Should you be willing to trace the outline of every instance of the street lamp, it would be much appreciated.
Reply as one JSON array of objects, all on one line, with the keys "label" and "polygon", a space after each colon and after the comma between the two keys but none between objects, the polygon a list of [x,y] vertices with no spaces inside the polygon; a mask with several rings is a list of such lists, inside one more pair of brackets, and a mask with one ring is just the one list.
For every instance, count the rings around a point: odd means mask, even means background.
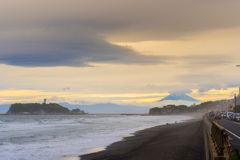
[{"label": "street lamp", "polygon": [[[236,101],[237,101],[236,93],[234,99],[235,97],[235,104],[234,111],[235,111],[237,103]],[[240,67],[240,65],[236,65],[236,67]],[[240,93],[240,87],[239,89],[239,95]]]}]

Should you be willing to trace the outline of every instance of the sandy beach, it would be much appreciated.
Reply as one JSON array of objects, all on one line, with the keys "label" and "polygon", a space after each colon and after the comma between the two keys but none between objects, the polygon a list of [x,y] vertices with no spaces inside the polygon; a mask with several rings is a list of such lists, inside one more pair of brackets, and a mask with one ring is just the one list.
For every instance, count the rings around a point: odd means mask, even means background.
[{"label": "sandy beach", "polygon": [[147,129],[135,132],[133,136],[129,137],[125,137],[122,141],[116,142],[107,147],[106,150],[94,153],[83,155],[80,156],[82,160],[166,160],[201,160],[205,159],[204,141],[203,132],[202,119],[194,119],[186,122],[174,124],[168,124]]}]

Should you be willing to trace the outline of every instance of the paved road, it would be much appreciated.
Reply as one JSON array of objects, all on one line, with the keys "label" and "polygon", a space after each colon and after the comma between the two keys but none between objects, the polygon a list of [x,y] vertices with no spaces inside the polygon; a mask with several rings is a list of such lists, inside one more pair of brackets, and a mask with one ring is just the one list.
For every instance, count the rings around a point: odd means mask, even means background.
[{"label": "paved road", "polygon": [[236,122],[223,119],[224,120],[218,120],[219,124],[225,128],[230,138],[230,142],[232,146],[233,149],[236,148],[240,151],[240,123]]}]

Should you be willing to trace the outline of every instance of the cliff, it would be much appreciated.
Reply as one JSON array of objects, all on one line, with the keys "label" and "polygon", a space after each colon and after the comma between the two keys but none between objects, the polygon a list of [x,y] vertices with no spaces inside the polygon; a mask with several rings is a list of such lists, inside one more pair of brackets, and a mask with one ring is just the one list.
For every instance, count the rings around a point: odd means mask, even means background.
[{"label": "cliff", "polygon": [[69,109],[62,106],[56,103],[45,104],[44,102],[43,104],[37,103],[30,103],[24,104],[19,103],[15,104],[12,104],[9,110],[8,110],[7,114],[36,114],[34,115],[43,114],[82,114],[85,112],[79,110],[79,109],[71,111]]}]

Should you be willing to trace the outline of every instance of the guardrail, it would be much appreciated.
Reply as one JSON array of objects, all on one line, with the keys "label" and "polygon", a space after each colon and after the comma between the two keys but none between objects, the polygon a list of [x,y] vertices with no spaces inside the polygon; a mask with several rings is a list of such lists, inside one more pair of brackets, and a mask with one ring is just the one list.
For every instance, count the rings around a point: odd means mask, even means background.
[{"label": "guardrail", "polygon": [[[206,114],[204,117],[204,121],[205,131],[204,130],[205,143],[206,153],[206,160],[210,160],[208,159],[215,160],[240,160],[240,158],[238,154],[238,150],[234,150],[234,152],[232,150],[231,145],[230,145],[228,136],[224,128],[217,123],[214,119],[210,117]],[[234,153],[235,151],[235,154],[232,153]]]},{"label": "guardrail", "polygon": [[[211,137],[215,147],[215,151],[218,153],[216,154],[220,156],[224,155],[224,149],[227,147],[231,155],[231,147],[228,140],[228,136],[225,132],[225,129],[221,126],[215,121],[213,121],[212,124],[211,133]],[[225,147],[225,144],[227,144],[229,145]],[[224,142],[227,141],[227,143]]]}]

